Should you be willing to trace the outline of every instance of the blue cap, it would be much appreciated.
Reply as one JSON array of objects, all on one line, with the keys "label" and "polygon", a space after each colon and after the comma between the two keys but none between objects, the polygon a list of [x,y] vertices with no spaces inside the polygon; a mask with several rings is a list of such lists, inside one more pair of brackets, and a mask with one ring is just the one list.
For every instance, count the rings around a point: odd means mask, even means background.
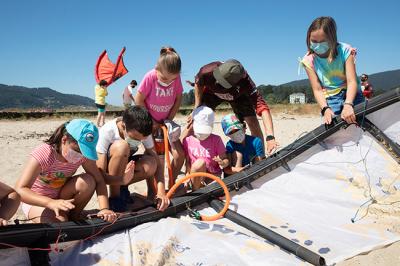
[{"label": "blue cap", "polygon": [[91,160],[97,160],[98,158],[96,150],[96,147],[98,140],[99,135],[97,127],[91,122],[87,120],[83,119],[73,119],[66,125],[66,129],[69,134],[77,141],[81,152],[83,156]]},{"label": "blue cap", "polygon": [[228,114],[222,118],[221,123],[222,128],[225,135],[230,135],[232,130],[236,129],[241,130],[239,129],[243,129],[243,125],[234,114]]}]

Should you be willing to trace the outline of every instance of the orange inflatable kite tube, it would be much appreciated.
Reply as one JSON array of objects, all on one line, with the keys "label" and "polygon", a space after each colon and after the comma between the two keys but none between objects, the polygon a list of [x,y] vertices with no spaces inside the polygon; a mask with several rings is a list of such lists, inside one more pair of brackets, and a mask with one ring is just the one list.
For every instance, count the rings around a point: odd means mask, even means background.
[{"label": "orange inflatable kite tube", "polygon": [[126,49],[124,46],[120,53],[115,64],[111,62],[109,58],[108,57],[106,49],[102,52],[97,61],[95,68],[95,79],[98,84],[101,80],[105,80],[108,84],[108,86],[123,76],[128,73],[128,71],[125,66],[123,60],[123,55]]},{"label": "orange inflatable kite tube", "polygon": [[211,216],[207,216],[201,215],[200,217],[202,221],[214,221],[219,219],[223,217],[228,209],[229,208],[230,200],[230,196],[229,191],[227,187],[223,181],[218,177],[214,175],[208,173],[200,172],[195,172],[197,173],[192,173],[179,180],[174,185],[168,192],[166,196],[169,198],[171,198],[175,191],[179,186],[179,185],[188,180],[192,178],[201,177],[206,177],[211,179],[215,181],[221,185],[225,194],[225,203],[223,208],[220,212],[216,214]]}]

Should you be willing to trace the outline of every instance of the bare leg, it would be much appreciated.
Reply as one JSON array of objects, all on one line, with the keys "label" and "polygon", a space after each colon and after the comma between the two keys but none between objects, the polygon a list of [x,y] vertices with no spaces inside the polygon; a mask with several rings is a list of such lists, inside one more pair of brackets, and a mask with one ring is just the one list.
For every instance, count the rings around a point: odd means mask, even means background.
[{"label": "bare leg", "polygon": [[177,177],[181,170],[184,163],[185,157],[185,155],[182,144],[179,140],[171,144],[171,152],[173,157],[173,161],[171,162],[172,172],[172,177],[175,178]]},{"label": "bare leg", "polygon": [[32,220],[36,223],[42,223],[63,222],[69,220],[68,216],[73,220],[78,219],[80,214],[89,201],[94,192],[96,184],[94,178],[88,174],[84,174],[77,176],[73,177],[65,184],[60,193],[60,198],[65,199],[70,199],[74,198],[74,202],[75,208],[68,213],[60,210],[60,215],[56,216],[55,212],[52,210],[47,208],[36,206],[32,206],[27,217]]},{"label": "bare leg", "polygon": [[[201,159],[197,159],[191,166],[190,173],[201,172],[206,172],[206,165],[205,161]],[[193,190],[194,191],[202,187],[202,181],[204,181],[204,176],[203,178],[199,177],[195,177],[197,178],[192,178]]]},{"label": "bare leg", "polygon": [[[108,170],[109,178],[121,178],[124,174],[126,166],[128,161],[130,150],[129,144],[123,140],[118,140],[113,143],[110,148],[110,158],[108,162]],[[110,197],[118,197],[120,194],[120,185],[110,185]],[[110,183],[109,180],[105,179],[106,183]],[[122,184],[122,179],[121,182]]]},{"label": "bare leg", "polygon": [[7,220],[12,219],[10,218],[14,215],[18,208],[20,203],[20,196],[10,187],[0,182],[0,218]]},{"label": "bare leg", "polygon": [[104,110],[105,111],[101,113],[101,125],[102,127],[105,123],[106,111]]},{"label": "bare leg", "polygon": [[155,191],[157,187],[154,187],[154,178],[157,168],[157,163],[155,158],[151,156],[147,155],[143,155],[135,164],[135,174],[131,184],[134,183],[139,182],[143,180],[146,180],[147,186],[147,197],[150,199],[154,199],[156,195],[157,191]]},{"label": "bare leg", "polygon": [[135,172],[134,177],[131,183],[130,184],[134,183],[139,182],[146,179],[152,178],[155,174],[157,167],[157,163],[155,158],[151,156],[147,155],[143,155],[135,164]]},{"label": "bare leg", "polygon": [[74,209],[70,210],[68,217],[72,220],[76,220],[80,218],[80,214],[87,204],[91,198],[95,190],[96,184],[94,178],[90,175],[85,173],[81,175],[73,177],[65,184],[61,190],[60,195],[60,199],[69,199],[73,198],[74,200],[73,204],[76,205]]},{"label": "bare leg", "polygon": [[66,212],[60,211],[60,215],[56,216],[54,211],[50,209],[42,207],[36,206],[32,206],[30,210],[28,215],[28,219],[30,219],[35,223],[55,223],[68,221],[68,216]]},{"label": "bare leg", "polygon": [[102,126],[101,123],[101,112],[98,111],[98,113],[96,123],[97,127],[101,127]]}]

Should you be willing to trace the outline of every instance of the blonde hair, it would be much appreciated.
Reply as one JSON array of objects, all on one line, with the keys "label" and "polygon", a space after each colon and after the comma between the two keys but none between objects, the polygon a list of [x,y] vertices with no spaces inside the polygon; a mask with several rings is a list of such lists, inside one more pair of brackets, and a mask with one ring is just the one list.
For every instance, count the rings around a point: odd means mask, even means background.
[{"label": "blonde hair", "polygon": [[329,17],[319,17],[314,20],[309,27],[307,32],[306,45],[307,43],[308,52],[311,54],[315,52],[309,47],[311,43],[310,38],[311,32],[321,29],[322,29],[325,34],[326,35],[328,44],[330,49],[329,52],[329,60],[332,61],[335,59],[338,54],[336,48],[338,43],[337,40],[337,29],[335,20],[331,17],[327,16]]},{"label": "blonde hair", "polygon": [[181,61],[180,57],[177,53],[174,48],[170,47],[162,47],[160,51],[160,56],[158,60],[156,65],[156,69],[162,72],[166,72],[172,74],[179,74],[181,71]]}]

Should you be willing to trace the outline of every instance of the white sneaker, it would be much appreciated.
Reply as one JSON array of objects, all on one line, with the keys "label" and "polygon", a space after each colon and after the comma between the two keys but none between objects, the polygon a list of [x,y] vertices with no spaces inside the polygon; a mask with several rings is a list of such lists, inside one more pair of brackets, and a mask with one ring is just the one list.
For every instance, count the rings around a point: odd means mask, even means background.
[{"label": "white sneaker", "polygon": [[175,121],[168,120],[164,120],[164,124],[165,124],[168,130],[168,138],[170,142],[171,143],[172,143],[179,140],[181,133],[181,126],[174,122]]}]

